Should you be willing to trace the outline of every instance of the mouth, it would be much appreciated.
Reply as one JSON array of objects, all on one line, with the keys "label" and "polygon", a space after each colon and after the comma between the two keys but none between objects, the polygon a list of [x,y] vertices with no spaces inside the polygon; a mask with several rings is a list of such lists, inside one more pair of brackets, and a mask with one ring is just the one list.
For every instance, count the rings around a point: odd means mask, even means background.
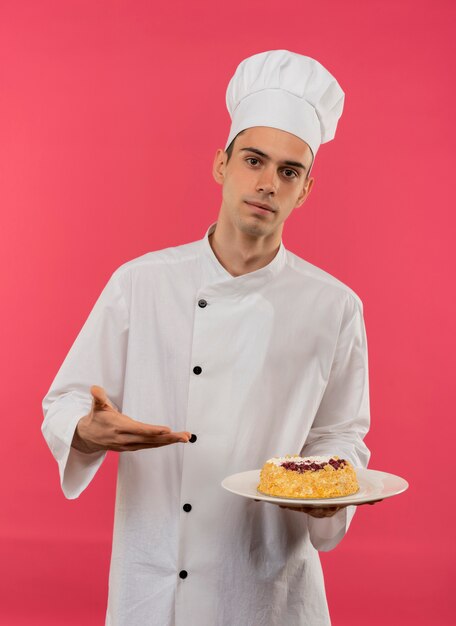
[{"label": "mouth", "polygon": [[256,203],[245,201],[249,206],[253,207],[263,213],[269,213],[267,212],[274,213],[275,211],[275,209],[274,209],[269,205],[262,203]]}]

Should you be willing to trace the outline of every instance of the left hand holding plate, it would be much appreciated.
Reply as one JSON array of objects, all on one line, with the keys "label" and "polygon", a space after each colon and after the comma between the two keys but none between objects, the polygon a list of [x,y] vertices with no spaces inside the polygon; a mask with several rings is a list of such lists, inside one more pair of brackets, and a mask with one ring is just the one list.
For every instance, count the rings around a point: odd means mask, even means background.
[{"label": "left hand holding plate", "polygon": [[[289,509],[294,511],[306,513],[311,516],[316,518],[320,518],[331,517],[340,510],[350,505],[343,505],[331,507],[330,506],[326,507],[297,506],[285,506],[279,504],[279,508]],[[361,506],[364,504],[372,505],[383,500],[381,499],[366,503],[361,503],[354,506]],[[261,500],[254,500],[255,502],[259,502]]]}]

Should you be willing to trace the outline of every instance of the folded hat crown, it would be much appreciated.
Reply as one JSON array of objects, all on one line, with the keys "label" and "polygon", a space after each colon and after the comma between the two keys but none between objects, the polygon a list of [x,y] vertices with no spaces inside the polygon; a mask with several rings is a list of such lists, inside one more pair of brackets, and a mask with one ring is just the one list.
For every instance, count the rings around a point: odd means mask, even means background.
[{"label": "folded hat crown", "polygon": [[226,105],[233,122],[226,147],[240,131],[253,126],[270,126],[291,132],[307,142],[315,155],[319,145],[334,138],[338,120],[342,113],[344,102],[344,93],[335,78],[317,61],[313,58],[285,50],[273,50],[256,54],[243,60],[238,66],[228,85],[226,93]]}]

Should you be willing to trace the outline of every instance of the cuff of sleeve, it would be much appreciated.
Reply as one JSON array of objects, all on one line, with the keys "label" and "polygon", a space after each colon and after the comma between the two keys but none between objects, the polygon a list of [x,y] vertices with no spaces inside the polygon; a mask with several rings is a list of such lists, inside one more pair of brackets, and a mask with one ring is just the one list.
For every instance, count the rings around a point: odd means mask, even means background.
[{"label": "cuff of sleeve", "polygon": [[103,451],[91,453],[82,453],[74,448],[70,447],[65,466],[59,466],[61,484],[62,490],[66,498],[71,499],[76,499],[89,484],[104,460],[107,452]]},{"label": "cuff of sleeve", "polygon": [[323,518],[316,518],[309,516],[308,521],[309,534],[311,542],[314,548],[319,551],[329,551],[336,547],[348,530],[356,510],[356,506],[348,506],[339,511],[331,517]]},{"label": "cuff of sleeve", "polygon": [[106,451],[102,451],[88,454],[80,452],[71,446],[75,429],[80,418],[88,412],[86,406],[79,411],[72,411],[71,418],[67,413],[58,419],[54,417],[52,428],[47,420],[42,427],[43,434],[54,457],[58,463],[61,487],[66,499],[76,499],[89,484],[102,463],[107,453]]}]

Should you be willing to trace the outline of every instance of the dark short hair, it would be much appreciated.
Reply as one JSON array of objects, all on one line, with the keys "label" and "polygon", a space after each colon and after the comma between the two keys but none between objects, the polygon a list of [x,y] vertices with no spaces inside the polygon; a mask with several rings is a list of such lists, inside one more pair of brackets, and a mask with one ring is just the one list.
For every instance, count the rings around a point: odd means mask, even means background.
[{"label": "dark short hair", "polygon": [[242,130],[237,134],[226,149],[225,151],[227,155],[227,163],[228,163],[232,155],[233,147],[234,147],[234,143],[237,137],[245,132],[245,130]]},{"label": "dark short hair", "polygon": [[[232,155],[233,150],[235,141],[238,136],[244,133],[246,129],[239,132],[230,143],[228,147],[227,147],[225,151],[227,155],[227,163],[228,163]],[[309,169],[306,174],[305,181],[309,177],[310,169]],[[312,166],[314,159],[312,149],[311,151],[312,155],[312,159],[311,166]]]}]

